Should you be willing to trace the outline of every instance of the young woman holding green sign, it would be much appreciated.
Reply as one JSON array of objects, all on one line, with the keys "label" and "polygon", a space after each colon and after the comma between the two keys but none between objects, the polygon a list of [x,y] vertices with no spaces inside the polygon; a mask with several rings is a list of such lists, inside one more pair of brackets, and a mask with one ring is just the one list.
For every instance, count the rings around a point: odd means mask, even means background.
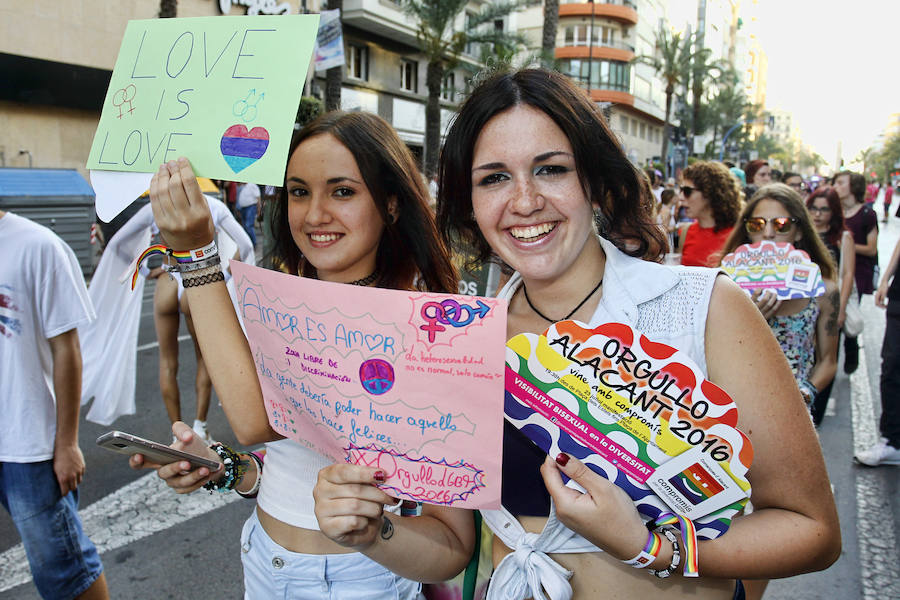
[{"label": "young woman holding green sign", "polygon": [[[699,579],[681,579],[674,542],[667,536],[648,549],[648,531],[628,494],[566,453],[549,458],[508,422],[504,434],[502,511],[481,511],[494,533],[494,571],[487,598],[516,600],[546,595],[557,598],[623,598],[676,597],[708,599],[744,598],[740,579],[783,577],[827,567],[839,556],[841,535],[819,445],[792,375],[768,326],[746,294],[714,269],[659,265],[666,244],[652,217],[650,191],[623,151],[593,102],[569,78],[554,72],[531,69],[495,75],[481,82],[461,108],[447,135],[441,160],[438,221],[441,231],[480,250],[482,261],[493,252],[517,271],[498,296],[509,299],[508,338],[524,332],[540,334],[553,322],[571,318],[595,326],[609,321],[629,324],[651,339],[687,352],[708,378],[729,393],[739,409],[738,427],[750,437],[756,454],[749,472],[754,513],[736,518],[722,537],[698,542]],[[561,472],[583,486],[586,494],[562,484]],[[651,575],[624,562],[654,569]],[[649,565],[636,560],[644,553],[651,557]]]},{"label": "young woman holding green sign", "polygon": [[[230,488],[248,496],[258,490],[258,505],[244,527],[241,544],[247,598],[417,598],[422,582],[446,580],[464,569],[474,547],[474,528],[470,511],[426,505],[418,518],[398,518],[385,512],[385,505],[397,503],[375,485],[386,478],[384,472],[372,467],[334,463],[291,440],[283,439],[270,428],[254,362],[224,286],[213,271],[203,282],[185,287],[194,311],[194,325],[215,388],[238,439],[245,445],[267,442],[263,477],[259,457],[206,448],[182,422],[172,428],[180,442],[174,446],[222,460],[223,453],[233,466],[223,476],[179,462],[159,468],[158,473],[175,490],[186,494],[206,483],[208,488]],[[285,182],[275,209],[276,254],[289,273],[347,284],[450,292],[456,289],[455,271],[428,208],[428,193],[408,149],[386,121],[369,113],[328,113],[302,129],[291,144]],[[203,247],[212,239],[210,215],[187,159],[161,166],[151,185],[151,199],[157,224],[169,247],[178,251]]]}]

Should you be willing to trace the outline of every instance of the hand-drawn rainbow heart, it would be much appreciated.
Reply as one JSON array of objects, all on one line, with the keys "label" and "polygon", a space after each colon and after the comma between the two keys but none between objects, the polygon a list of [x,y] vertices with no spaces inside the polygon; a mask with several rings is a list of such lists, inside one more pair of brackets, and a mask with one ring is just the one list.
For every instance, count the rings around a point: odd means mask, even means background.
[{"label": "hand-drawn rainbow heart", "polygon": [[249,131],[245,125],[239,124],[230,127],[226,130],[221,139],[220,148],[223,157],[232,170],[236,173],[251,165],[264,155],[269,144],[269,135],[267,129],[260,127],[255,127]]}]

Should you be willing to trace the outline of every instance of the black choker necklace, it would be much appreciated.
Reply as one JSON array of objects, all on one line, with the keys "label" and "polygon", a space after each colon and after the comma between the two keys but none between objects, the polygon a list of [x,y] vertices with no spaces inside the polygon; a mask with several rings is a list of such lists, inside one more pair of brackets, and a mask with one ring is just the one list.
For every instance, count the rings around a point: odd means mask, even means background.
[{"label": "black choker necklace", "polygon": [[539,316],[550,323],[554,323],[567,320],[584,305],[589,298],[599,289],[603,281],[602,276],[598,283],[589,293],[574,309],[561,319],[551,319],[539,311],[533,304],[528,296],[527,289],[523,282],[522,286],[526,301],[531,309]]},{"label": "black choker necklace", "polygon": [[374,282],[379,277],[379,273],[377,269],[368,276],[364,278],[352,281],[347,283],[348,285],[367,286]]}]

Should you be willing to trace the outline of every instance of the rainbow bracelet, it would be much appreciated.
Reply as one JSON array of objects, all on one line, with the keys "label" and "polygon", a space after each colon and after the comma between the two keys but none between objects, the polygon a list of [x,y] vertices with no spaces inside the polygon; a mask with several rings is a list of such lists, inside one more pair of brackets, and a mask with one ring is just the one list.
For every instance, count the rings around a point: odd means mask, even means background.
[{"label": "rainbow bracelet", "polygon": [[187,251],[174,251],[164,245],[160,244],[153,245],[149,247],[140,254],[137,259],[131,282],[131,289],[134,290],[139,272],[140,267],[144,260],[150,256],[157,255],[171,256],[180,264],[184,264],[206,260],[218,255],[218,249],[215,240],[201,248]]},{"label": "rainbow bracelet", "polygon": [[660,534],[653,531],[649,531],[647,541],[644,548],[633,558],[622,562],[628,565],[639,569],[644,568],[652,564],[659,555],[662,547],[662,540]]},{"label": "rainbow bracelet", "polygon": [[660,527],[667,526],[674,526],[678,528],[680,532],[682,541],[684,558],[683,575],[686,577],[699,577],[698,556],[698,545],[696,528],[693,522],[680,515],[670,512],[661,514],[647,525],[649,529],[654,530]]}]

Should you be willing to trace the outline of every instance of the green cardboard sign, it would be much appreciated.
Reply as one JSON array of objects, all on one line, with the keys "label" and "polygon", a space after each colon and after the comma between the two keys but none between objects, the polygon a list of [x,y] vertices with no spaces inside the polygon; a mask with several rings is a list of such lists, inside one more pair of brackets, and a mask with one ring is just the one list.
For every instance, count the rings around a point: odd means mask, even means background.
[{"label": "green cardboard sign", "polygon": [[319,15],[281,15],[138,20],[128,22],[87,164],[87,169],[152,173],[163,163],[183,155],[189,158],[197,175],[225,180],[282,186],[293,125],[317,31]]}]

